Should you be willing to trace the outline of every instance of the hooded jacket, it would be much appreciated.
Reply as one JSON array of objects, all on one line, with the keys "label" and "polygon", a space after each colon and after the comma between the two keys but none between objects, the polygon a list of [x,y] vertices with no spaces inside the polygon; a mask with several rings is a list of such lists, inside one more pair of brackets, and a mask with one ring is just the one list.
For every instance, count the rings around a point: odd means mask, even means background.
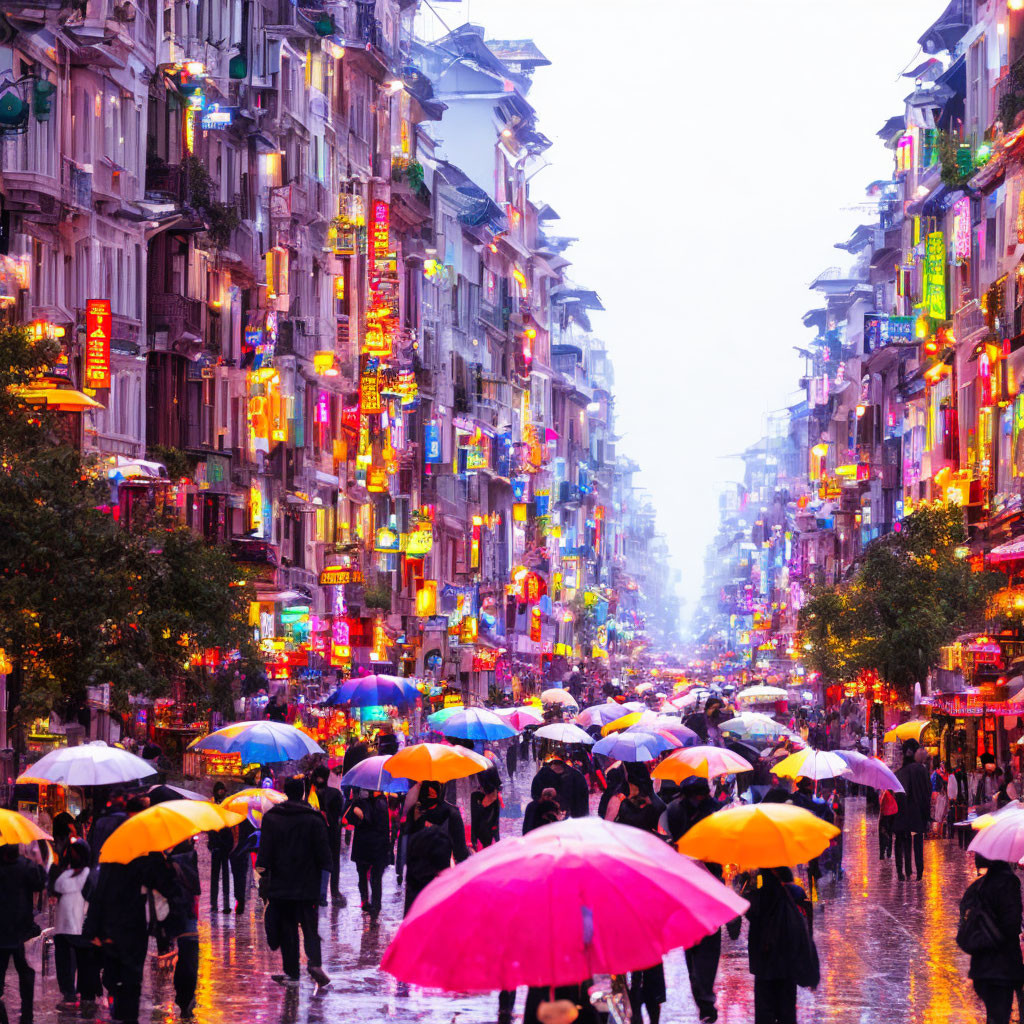
[{"label": "hooded jacket", "polygon": [[1024,968],[1020,940],[1022,921],[1021,883],[1011,867],[1004,861],[991,862],[986,874],[972,883],[971,889],[977,888],[1002,937],[999,947],[971,955],[968,977],[973,980],[997,982],[1018,987],[1024,984]]},{"label": "hooded jacket", "polygon": [[0,922],[0,949],[18,948],[30,937],[34,929],[33,895],[42,891],[46,883],[46,874],[41,865],[34,863],[19,855],[12,861],[0,861]]},{"label": "hooded jacket", "polygon": [[534,800],[539,798],[544,789],[550,788],[556,791],[560,807],[571,817],[586,817],[589,813],[589,790],[584,775],[568,764],[561,773],[557,773],[548,765],[544,765],[535,775],[531,788],[531,795]]},{"label": "hooded jacket", "polygon": [[269,899],[313,902],[319,903],[322,871],[330,870],[331,860],[327,825],[323,816],[304,801],[288,799],[270,808],[264,814],[256,866],[264,871],[261,891]]},{"label": "hooded jacket", "polygon": [[895,832],[925,832],[930,818],[931,794],[931,783],[929,774],[924,765],[911,758],[905,757],[902,767],[895,773],[904,789],[905,793],[896,793],[897,811],[890,828]]}]

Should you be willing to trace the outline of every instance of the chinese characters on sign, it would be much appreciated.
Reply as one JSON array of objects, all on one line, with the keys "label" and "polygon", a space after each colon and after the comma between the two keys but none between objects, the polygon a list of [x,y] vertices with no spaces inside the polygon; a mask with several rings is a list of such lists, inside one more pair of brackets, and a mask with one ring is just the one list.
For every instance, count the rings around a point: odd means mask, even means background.
[{"label": "chinese characters on sign", "polygon": [[378,377],[377,372],[365,373],[361,376],[360,389],[360,410],[363,415],[376,414],[382,412],[382,406],[378,383]]},{"label": "chinese characters on sign", "polygon": [[111,310],[110,301],[94,299],[87,302],[86,313],[85,366],[84,374],[86,387],[97,390],[110,388],[110,362]]},{"label": "chinese characters on sign", "polygon": [[877,313],[864,313],[864,353],[868,354],[886,346],[915,344],[914,335],[914,317],[889,316]]},{"label": "chinese characters on sign", "polygon": [[953,206],[953,243],[955,263],[961,265],[969,261],[971,254],[971,215],[970,200],[969,196],[962,196]]},{"label": "chinese characters on sign", "polygon": [[940,231],[927,234],[925,245],[924,284],[924,313],[935,320],[947,320],[946,291],[946,249],[943,233]]}]

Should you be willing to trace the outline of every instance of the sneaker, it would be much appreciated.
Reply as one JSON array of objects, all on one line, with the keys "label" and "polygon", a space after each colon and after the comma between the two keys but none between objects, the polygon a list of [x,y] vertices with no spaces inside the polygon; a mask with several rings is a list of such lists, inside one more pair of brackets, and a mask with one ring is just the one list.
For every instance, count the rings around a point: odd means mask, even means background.
[{"label": "sneaker", "polygon": [[316,982],[318,989],[323,989],[331,984],[332,980],[320,966],[310,966],[308,969],[309,976]]},{"label": "sneaker", "polygon": [[285,974],[273,974],[271,977],[273,981],[282,986],[288,988],[298,988],[300,981],[300,979],[296,977],[292,977]]}]

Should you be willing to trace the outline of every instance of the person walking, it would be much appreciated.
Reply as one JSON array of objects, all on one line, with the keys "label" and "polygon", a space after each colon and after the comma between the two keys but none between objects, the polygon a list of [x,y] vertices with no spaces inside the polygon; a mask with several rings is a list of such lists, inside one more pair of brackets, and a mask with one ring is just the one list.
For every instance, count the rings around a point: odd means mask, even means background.
[{"label": "person walking", "polygon": [[342,826],[345,807],[345,803],[340,789],[329,786],[330,775],[328,766],[321,764],[314,769],[311,777],[312,785],[316,793],[319,806],[327,824],[329,846],[331,859],[330,868],[330,891],[332,904],[339,907],[347,907],[347,900],[340,890],[340,856],[342,841]]},{"label": "person walking", "polygon": [[892,856],[894,840],[893,823],[898,813],[898,804],[895,796],[892,791],[886,790],[881,793],[879,804],[878,829],[879,851],[879,860],[886,860]]},{"label": "person walking", "polygon": [[309,973],[320,989],[332,982],[321,966],[321,944],[318,932],[318,918],[322,872],[330,869],[331,858],[327,826],[325,818],[304,800],[305,784],[301,775],[286,780],[283,789],[286,799],[264,813],[256,866],[261,875],[261,891],[268,901],[265,926],[269,947],[281,950],[283,973],[272,976],[275,981],[287,987],[296,987],[300,981],[299,932],[301,928]]},{"label": "person walking", "polygon": [[565,810],[570,817],[586,817],[589,813],[589,791],[586,780],[580,772],[566,763],[562,757],[551,757],[538,771],[531,784],[531,796],[535,801],[544,789],[551,788],[556,790],[559,805]]},{"label": "person walking", "polygon": [[561,810],[557,800],[557,791],[553,788],[548,788],[543,790],[537,798],[530,801],[525,808],[522,829],[522,834],[525,835],[537,828],[560,820]]},{"label": "person walking", "polygon": [[34,919],[33,896],[45,889],[46,874],[42,866],[21,855],[17,844],[0,845],[0,939],[0,1019],[7,1020],[4,992],[7,969],[12,960],[18,976],[21,1005],[20,1010],[20,1024],[31,1024],[33,1016],[33,1005],[35,970],[28,964],[25,954],[25,942],[41,933]]},{"label": "person walking", "polygon": [[391,850],[390,827],[390,815],[386,798],[378,791],[356,799],[349,809],[348,816],[353,825],[353,833],[351,858],[356,867],[362,911],[370,916],[370,923],[375,923],[381,911],[382,899],[382,877],[389,860]]},{"label": "person walking", "polygon": [[930,819],[931,801],[931,782],[927,767],[914,757],[920,745],[911,738],[903,744],[903,763],[896,775],[904,789],[903,793],[896,794],[897,812],[892,822],[892,829],[894,834],[897,878],[903,880],[911,876],[911,850],[915,863],[917,880],[922,880],[924,868],[924,836]]},{"label": "person walking", "polygon": [[[232,828],[224,828],[217,831],[207,832],[207,841],[210,858],[210,911],[213,916],[217,911],[219,882],[222,889],[222,908],[224,913],[230,913],[229,855],[234,843]],[[219,780],[213,786],[213,801],[219,804],[227,797],[227,786]]]},{"label": "person walking", "polygon": [[82,1010],[91,1010],[100,994],[99,973],[95,948],[90,944],[83,943],[82,938],[87,902],[86,893],[90,877],[91,854],[88,846],[83,840],[72,840],[65,852],[64,866],[54,881],[53,888],[57,901],[54,918],[54,957],[56,977],[62,996],[61,1009],[77,1008],[80,998]]},{"label": "person walking", "polygon": [[245,913],[250,876],[251,856],[258,848],[259,832],[248,817],[237,825],[228,830],[232,836],[233,844],[228,855],[228,864],[230,868],[235,899],[235,915],[241,915]]},{"label": "person walking", "polygon": [[470,794],[470,845],[474,850],[486,848],[498,840],[501,803],[501,782],[497,769],[491,767],[476,777],[480,788]]},{"label": "person walking", "polygon": [[812,906],[804,889],[793,881],[792,872],[787,868],[772,868],[753,875],[744,893],[750,904],[747,915],[750,925],[748,939],[748,964],[754,979],[754,1024],[797,1024],[797,986],[815,988],[820,980],[818,957],[813,938],[813,919]]},{"label": "person walking", "polygon": [[[168,864],[176,880],[175,893],[164,927],[168,938],[176,941],[177,955],[173,978],[175,1000],[182,1020],[191,1019],[194,1013],[199,966],[199,946],[198,921],[201,890],[198,861],[194,841],[189,839],[174,849],[168,857]],[[244,891],[241,898],[244,904]]]},{"label": "person walking", "polygon": [[417,895],[439,874],[450,866],[453,859],[458,863],[466,860],[469,854],[462,817],[457,808],[442,799],[440,784],[428,781],[421,784],[419,798],[410,810],[407,820],[407,847],[405,913],[407,914]]},{"label": "person walking", "polygon": [[1024,961],[1021,950],[1022,904],[1021,885],[1012,866],[1004,861],[987,861],[979,855],[976,859],[979,868],[986,868],[985,873],[968,887],[960,902],[960,926],[957,933],[957,942],[970,956],[969,977],[986,1010],[986,1024],[1009,1024],[1015,995],[1024,985]]}]

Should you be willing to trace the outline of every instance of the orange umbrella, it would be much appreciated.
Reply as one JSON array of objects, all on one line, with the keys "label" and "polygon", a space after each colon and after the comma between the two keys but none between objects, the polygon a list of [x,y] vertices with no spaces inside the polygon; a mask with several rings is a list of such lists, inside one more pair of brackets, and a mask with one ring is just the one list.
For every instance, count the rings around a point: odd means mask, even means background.
[{"label": "orange umbrella", "polygon": [[485,757],[466,748],[436,743],[420,743],[403,748],[385,761],[383,767],[394,778],[404,778],[416,781],[428,781],[445,782],[474,775],[491,767],[491,762]]},{"label": "orange umbrella", "polygon": [[704,745],[674,750],[654,770],[652,777],[679,782],[688,777],[712,778],[725,775],[751,771],[753,766],[744,758],[727,749]]}]

